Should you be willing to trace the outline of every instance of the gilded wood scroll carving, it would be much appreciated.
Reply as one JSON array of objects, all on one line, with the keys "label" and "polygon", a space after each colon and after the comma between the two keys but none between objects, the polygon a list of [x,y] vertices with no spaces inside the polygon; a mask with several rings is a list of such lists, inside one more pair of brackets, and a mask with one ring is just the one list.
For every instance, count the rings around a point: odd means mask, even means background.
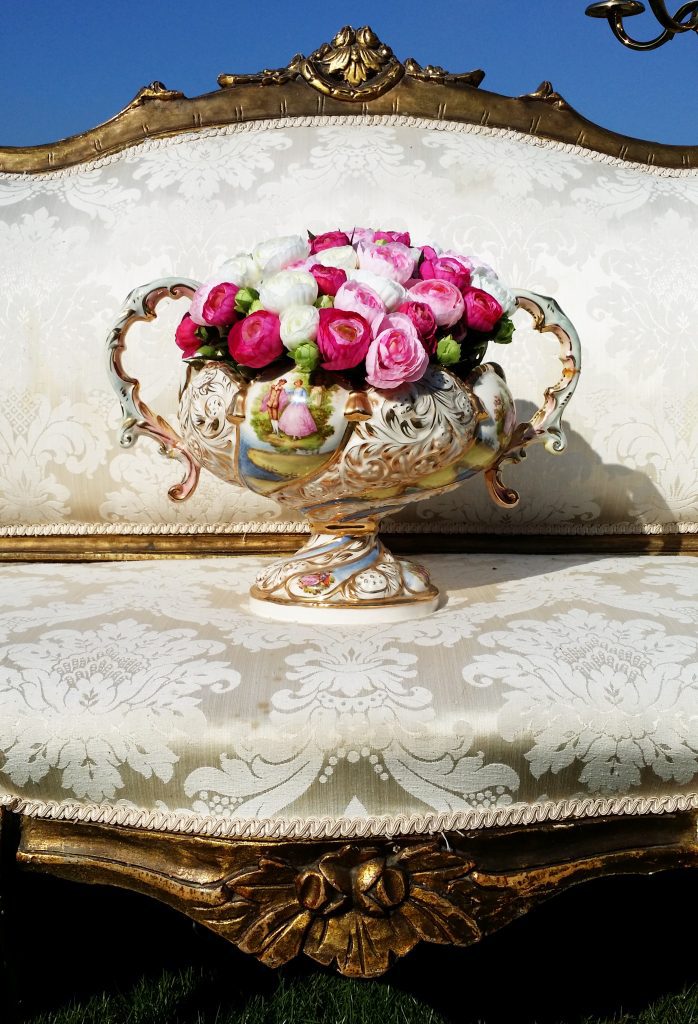
[{"label": "gilded wood scroll carving", "polygon": [[597,877],[627,873],[650,873],[669,868],[698,866],[695,814],[681,814],[641,819],[608,820],[479,833],[397,838],[393,841],[300,843],[228,841],[153,833],[105,826],[23,819],[18,859],[20,866],[86,882],[114,884],[153,896],[181,911],[272,967],[279,966],[301,953],[352,977],[378,976],[421,941],[467,946],[526,912],[537,903],[570,886]]}]

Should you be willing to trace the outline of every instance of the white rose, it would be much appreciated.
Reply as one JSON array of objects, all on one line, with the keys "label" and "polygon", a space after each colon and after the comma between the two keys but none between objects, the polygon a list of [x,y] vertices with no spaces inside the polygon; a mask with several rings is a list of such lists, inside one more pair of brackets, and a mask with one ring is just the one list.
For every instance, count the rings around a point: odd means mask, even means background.
[{"label": "white rose", "polygon": [[510,316],[517,308],[516,300],[514,294],[505,286],[499,281],[497,277],[482,273],[479,266],[476,272],[471,275],[471,286],[482,290],[490,295],[498,301],[502,307],[504,314]]},{"label": "white rose", "polygon": [[319,322],[319,310],[313,305],[295,305],[284,309],[280,316],[280,333],[281,339],[287,349],[292,352],[301,342],[316,340]]},{"label": "white rose", "polygon": [[310,249],[310,242],[297,235],[274,238],[261,243],[254,248],[252,255],[264,276],[276,273],[293,263],[306,258]]},{"label": "white rose", "polygon": [[318,297],[318,287],[314,277],[309,272],[302,270],[283,270],[263,280],[259,288],[260,300],[265,309],[274,313],[280,313],[291,306],[301,306],[312,305]]},{"label": "white rose", "polygon": [[257,288],[261,279],[260,267],[250,254],[240,253],[224,262],[220,269],[220,274],[224,275],[223,280],[232,283],[241,288]]},{"label": "white rose", "polygon": [[399,305],[407,300],[407,291],[399,282],[380,276],[368,270],[358,269],[352,271],[349,275],[352,280],[356,280],[366,285],[378,294],[385,305],[388,312],[395,310]]},{"label": "white rose", "polygon": [[351,270],[358,267],[358,257],[356,252],[351,245],[347,245],[325,249],[313,255],[313,260],[317,263],[327,267],[332,267],[341,269],[348,273]]}]

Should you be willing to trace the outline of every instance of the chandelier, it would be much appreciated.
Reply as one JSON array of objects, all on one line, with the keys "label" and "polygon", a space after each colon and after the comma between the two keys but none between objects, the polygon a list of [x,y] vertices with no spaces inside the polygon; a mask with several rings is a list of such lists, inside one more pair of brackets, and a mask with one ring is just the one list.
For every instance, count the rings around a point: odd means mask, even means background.
[{"label": "chandelier", "polygon": [[588,16],[598,18],[606,18],[616,38],[627,47],[636,50],[652,50],[673,39],[675,35],[689,31],[698,32],[698,0],[692,0],[683,4],[672,17],[669,13],[664,0],[649,0],[650,7],[661,27],[661,31],[655,38],[645,41],[636,40],[627,34],[622,19],[643,13],[646,5],[638,0],[600,0],[589,5],[585,11]]}]

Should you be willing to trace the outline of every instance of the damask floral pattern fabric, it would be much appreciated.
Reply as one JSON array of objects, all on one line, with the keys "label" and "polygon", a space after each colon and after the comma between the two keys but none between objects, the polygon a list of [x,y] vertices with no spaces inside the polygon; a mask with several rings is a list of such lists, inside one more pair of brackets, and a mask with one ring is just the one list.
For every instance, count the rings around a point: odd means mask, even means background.
[{"label": "damask floral pattern fabric", "polygon": [[[523,501],[514,511],[492,507],[479,480],[399,514],[401,529],[515,533],[696,532],[698,526],[695,464],[698,450],[698,408],[693,398],[697,368],[692,315],[698,300],[698,172],[638,167],[579,149],[498,130],[393,117],[234,125],[142,144],[92,164],[38,176],[0,174],[0,248],[4,286],[0,298],[3,343],[13,351],[0,402],[0,533],[183,532],[289,528],[275,503],[225,485],[206,473],[193,499],[175,506],[166,496],[178,469],[145,440],[128,452],[116,444],[119,410],[104,371],[103,347],[107,328],[133,286],[172,274],[199,279],[225,258],[266,236],[377,222],[478,255],[499,268],[507,282],[554,296],[581,332],[585,364],[577,394],[566,415],[570,448],[559,461],[534,450],[525,464],[509,471]],[[134,329],[126,367],[142,379],[144,394],[156,409],[174,420],[180,359],[171,339],[183,305],[174,303],[155,324]],[[522,312],[516,344],[498,352],[525,418],[559,374],[555,341],[532,333]]]},{"label": "damask floral pattern fabric", "polygon": [[358,628],[282,625],[256,618],[248,609],[247,591],[260,562],[253,558],[4,567],[0,587],[0,801],[25,813],[232,835],[356,834],[481,826],[585,814],[634,812],[698,805],[698,562],[671,557],[505,556],[434,556],[425,561],[448,599],[438,612],[420,621]]}]

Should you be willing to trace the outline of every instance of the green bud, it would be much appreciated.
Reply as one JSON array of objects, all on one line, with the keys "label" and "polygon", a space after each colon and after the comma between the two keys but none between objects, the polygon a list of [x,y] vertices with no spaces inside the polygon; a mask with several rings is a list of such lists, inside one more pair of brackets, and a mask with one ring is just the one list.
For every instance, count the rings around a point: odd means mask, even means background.
[{"label": "green bud", "polygon": [[220,351],[216,346],[210,345],[204,345],[199,348],[196,353],[196,357],[207,358],[221,358]]},{"label": "green bud", "polygon": [[312,372],[317,366],[320,360],[320,351],[317,345],[312,341],[303,342],[294,349],[292,354],[297,367],[301,372],[308,373]]},{"label": "green bud", "polygon": [[314,304],[317,308],[321,309],[326,308],[332,308],[334,305],[334,297],[327,295],[323,295],[318,297]]},{"label": "green bud", "polygon": [[207,342],[211,333],[211,329],[205,326],[201,325],[196,328],[195,332],[195,336],[204,342]]},{"label": "green bud", "polygon": [[436,353],[437,359],[442,365],[450,365],[458,363],[461,359],[461,346],[452,336],[448,335],[440,340],[437,345]]},{"label": "green bud", "polygon": [[264,306],[259,299],[255,299],[250,305],[248,310],[248,314],[250,314],[260,310],[264,310]]},{"label": "green bud", "polygon": [[511,343],[515,327],[512,321],[508,316],[504,316],[501,320],[493,340],[497,343],[504,344]]},{"label": "green bud", "polygon": [[247,314],[253,302],[259,299],[259,293],[256,289],[246,287],[238,290],[235,300],[235,311],[240,313]]},{"label": "green bud", "polygon": [[379,246],[386,245],[387,243],[387,239],[377,239],[374,244],[378,245]]}]

